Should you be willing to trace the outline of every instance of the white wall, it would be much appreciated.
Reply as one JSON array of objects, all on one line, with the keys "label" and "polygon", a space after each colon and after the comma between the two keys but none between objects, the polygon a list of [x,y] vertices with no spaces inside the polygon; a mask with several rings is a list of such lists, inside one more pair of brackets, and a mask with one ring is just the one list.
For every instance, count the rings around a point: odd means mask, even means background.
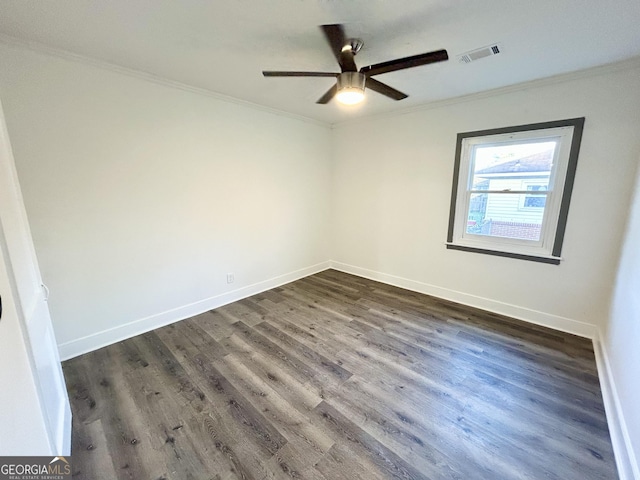
[{"label": "white wall", "polygon": [[[44,281],[51,288],[50,305],[59,344],[65,357],[216,306],[220,303],[320,269],[329,258],[328,229],[330,174],[330,130],[326,127],[82,63],[9,46],[0,46],[0,91],[23,194]],[[235,273],[235,284],[226,284],[226,273]]]},{"label": "white wall", "polygon": [[[447,298],[588,336],[607,323],[609,303],[636,163],[640,150],[638,115],[640,109],[639,68],[635,66],[556,83],[537,84],[524,89],[465,99],[402,114],[336,125],[334,132],[334,259],[338,268]],[[577,117],[587,117],[562,255],[564,259],[559,266],[445,249],[448,222],[456,137],[456,133]]]},{"label": "white wall", "polygon": [[612,393],[617,399],[617,411],[618,421],[622,426],[621,435],[629,453],[627,471],[635,471],[635,478],[629,474],[628,478],[640,479],[640,385],[640,169],[639,167],[634,200],[631,207],[625,240],[614,290],[610,321],[603,340],[611,377]]}]

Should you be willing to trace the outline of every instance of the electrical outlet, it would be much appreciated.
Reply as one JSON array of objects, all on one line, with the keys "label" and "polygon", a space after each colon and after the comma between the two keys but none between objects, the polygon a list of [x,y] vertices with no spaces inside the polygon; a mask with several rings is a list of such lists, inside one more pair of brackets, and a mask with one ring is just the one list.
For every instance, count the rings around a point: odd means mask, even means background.
[{"label": "electrical outlet", "polygon": [[230,284],[234,282],[234,274],[232,273],[228,273],[227,276],[227,283]]}]

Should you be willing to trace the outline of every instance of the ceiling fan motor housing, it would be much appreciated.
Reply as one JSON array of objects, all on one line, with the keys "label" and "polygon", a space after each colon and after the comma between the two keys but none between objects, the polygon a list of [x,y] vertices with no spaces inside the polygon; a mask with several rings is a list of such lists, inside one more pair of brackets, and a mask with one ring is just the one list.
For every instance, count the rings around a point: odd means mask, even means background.
[{"label": "ceiling fan motor housing", "polygon": [[342,102],[342,103],[351,104],[357,103],[363,99],[365,89],[366,77],[363,73],[357,72],[342,72],[337,78],[337,94],[338,100]]},{"label": "ceiling fan motor housing", "polygon": [[339,74],[337,79],[338,89],[351,88],[361,89],[363,92],[365,87],[366,77],[363,73],[357,72],[344,72]]}]

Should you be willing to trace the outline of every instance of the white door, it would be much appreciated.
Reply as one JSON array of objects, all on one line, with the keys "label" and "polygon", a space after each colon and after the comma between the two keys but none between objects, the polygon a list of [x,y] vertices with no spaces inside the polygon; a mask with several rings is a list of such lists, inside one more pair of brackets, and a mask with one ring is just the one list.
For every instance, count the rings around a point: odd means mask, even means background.
[{"label": "white door", "polygon": [[2,303],[2,314],[0,324],[0,456],[13,455],[70,455],[71,412],[45,294],[22,199],[1,104],[0,105],[0,295]]}]

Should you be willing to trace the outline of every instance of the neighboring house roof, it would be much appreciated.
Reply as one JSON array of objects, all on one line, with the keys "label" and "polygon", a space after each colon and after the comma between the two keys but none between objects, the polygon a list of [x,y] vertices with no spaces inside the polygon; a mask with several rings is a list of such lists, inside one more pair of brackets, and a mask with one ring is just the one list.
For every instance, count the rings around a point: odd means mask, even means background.
[{"label": "neighboring house roof", "polygon": [[511,173],[523,172],[527,173],[532,172],[549,172],[551,169],[553,157],[553,150],[549,150],[547,151],[512,160],[483,169],[475,172],[476,175],[481,174],[488,174]]}]

